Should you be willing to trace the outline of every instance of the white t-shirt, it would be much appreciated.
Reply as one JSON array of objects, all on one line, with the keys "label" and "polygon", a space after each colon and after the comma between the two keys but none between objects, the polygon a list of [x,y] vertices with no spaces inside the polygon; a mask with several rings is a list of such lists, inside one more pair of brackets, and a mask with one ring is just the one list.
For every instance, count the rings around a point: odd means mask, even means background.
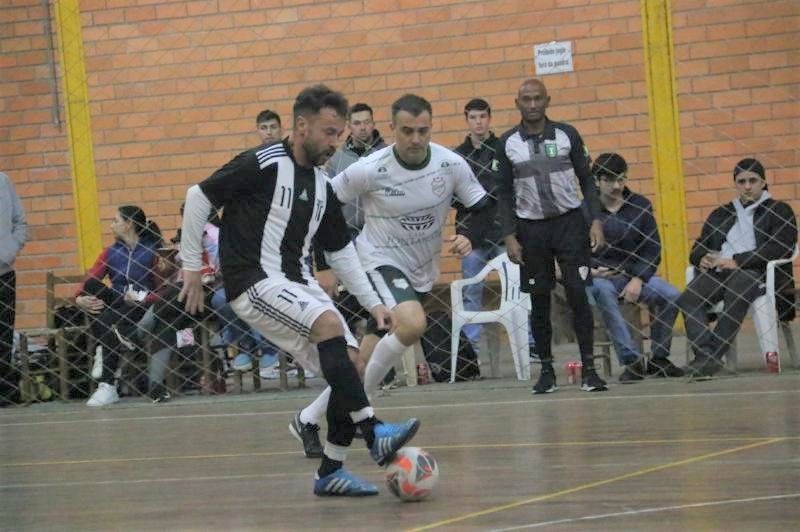
[{"label": "white t-shirt", "polygon": [[430,291],[439,274],[439,262],[443,242],[442,232],[454,195],[465,207],[471,207],[485,196],[486,192],[475,177],[469,166],[461,156],[438,144],[430,143],[430,161],[422,169],[409,169],[395,157],[392,145],[356,162],[332,179],[332,188],[341,202],[348,203],[360,197],[366,223],[355,241],[362,265],[369,270],[388,265],[396,267],[408,277],[414,289],[420,292]]}]

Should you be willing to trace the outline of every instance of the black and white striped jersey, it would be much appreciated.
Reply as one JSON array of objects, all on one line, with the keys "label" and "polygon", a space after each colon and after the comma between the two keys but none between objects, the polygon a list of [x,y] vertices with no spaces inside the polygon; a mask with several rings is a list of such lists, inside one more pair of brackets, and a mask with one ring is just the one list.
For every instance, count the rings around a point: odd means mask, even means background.
[{"label": "black and white striped jersey", "polygon": [[306,285],[312,276],[308,259],[312,238],[326,251],[339,251],[350,242],[340,204],[333,193],[325,172],[321,167],[311,168],[301,167],[293,159],[291,149],[285,140],[249,150],[238,155],[199,185],[202,191],[214,207],[223,209],[220,242],[220,262],[228,299],[233,300],[255,283],[267,277],[281,277]]}]

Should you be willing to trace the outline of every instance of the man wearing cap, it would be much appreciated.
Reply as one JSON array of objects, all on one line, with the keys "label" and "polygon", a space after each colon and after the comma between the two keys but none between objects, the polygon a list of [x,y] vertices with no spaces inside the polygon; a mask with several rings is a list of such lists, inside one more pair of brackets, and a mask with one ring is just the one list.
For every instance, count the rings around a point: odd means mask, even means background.
[{"label": "man wearing cap", "polygon": [[[795,215],[789,204],[773,199],[768,191],[763,164],[755,159],[748,158],[739,161],[732,172],[738,197],[714,210],[705,222],[700,235],[691,250],[690,261],[699,272],[690,283],[677,302],[684,315],[688,339],[696,356],[687,369],[693,378],[708,378],[720,370],[723,364],[722,360],[734,341],[748,309],[754,300],[764,293],[765,274],[768,261],[791,257],[799,235]],[[775,290],[778,297],[778,313],[789,319],[785,312],[794,313],[794,283],[791,263],[776,268]],[[707,322],[707,315],[713,305],[720,301],[725,303],[712,331]]]},{"label": "man wearing cap", "polygon": [[[616,153],[603,153],[593,163],[592,172],[598,184],[601,204],[600,216],[607,245],[593,255],[591,293],[602,315],[620,363],[625,368],[619,378],[620,383],[640,382],[647,374],[660,377],[680,377],[685,374],[669,360],[673,328],[679,310],[676,304],[680,291],[655,274],[661,259],[661,243],[651,202],[643,196],[633,192],[626,186],[628,166],[624,158]],[[632,303],[643,303],[649,307],[652,319],[650,328],[652,357],[648,364],[634,341],[620,308],[621,301]]]}]

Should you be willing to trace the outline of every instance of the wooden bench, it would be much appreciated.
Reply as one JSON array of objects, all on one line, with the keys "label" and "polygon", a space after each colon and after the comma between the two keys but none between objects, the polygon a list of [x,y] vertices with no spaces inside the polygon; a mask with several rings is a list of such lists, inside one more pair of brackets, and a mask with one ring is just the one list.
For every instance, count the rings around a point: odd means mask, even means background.
[{"label": "wooden bench", "polygon": [[[46,275],[46,327],[20,331],[21,400],[27,403],[35,399],[33,389],[37,375],[55,376],[58,383],[56,394],[62,400],[69,400],[71,387],[83,381],[89,380],[90,364],[91,357],[86,354],[94,352],[94,341],[86,334],[87,349],[76,349],[75,339],[87,333],[88,325],[83,317],[80,323],[56,327],[56,313],[58,308],[72,304],[71,297],[75,286],[84,280],[84,275],[57,275],[49,270]],[[47,346],[53,350],[55,355],[55,365],[48,364],[36,370],[31,369],[30,338],[44,338]]]}]

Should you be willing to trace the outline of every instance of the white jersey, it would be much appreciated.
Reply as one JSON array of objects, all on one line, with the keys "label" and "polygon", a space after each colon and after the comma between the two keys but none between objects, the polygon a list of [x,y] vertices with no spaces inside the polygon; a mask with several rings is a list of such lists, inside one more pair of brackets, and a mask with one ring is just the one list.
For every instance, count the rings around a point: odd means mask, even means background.
[{"label": "white jersey", "polygon": [[443,240],[442,233],[454,195],[468,209],[487,195],[467,163],[460,155],[440,145],[431,143],[429,159],[422,168],[411,169],[397,158],[392,145],[356,162],[332,179],[332,188],[341,202],[348,203],[359,197],[364,212],[365,224],[356,241],[359,256],[363,266],[369,270],[382,266],[394,266],[404,273],[416,291],[427,292],[431,290],[440,270],[439,262]]}]

